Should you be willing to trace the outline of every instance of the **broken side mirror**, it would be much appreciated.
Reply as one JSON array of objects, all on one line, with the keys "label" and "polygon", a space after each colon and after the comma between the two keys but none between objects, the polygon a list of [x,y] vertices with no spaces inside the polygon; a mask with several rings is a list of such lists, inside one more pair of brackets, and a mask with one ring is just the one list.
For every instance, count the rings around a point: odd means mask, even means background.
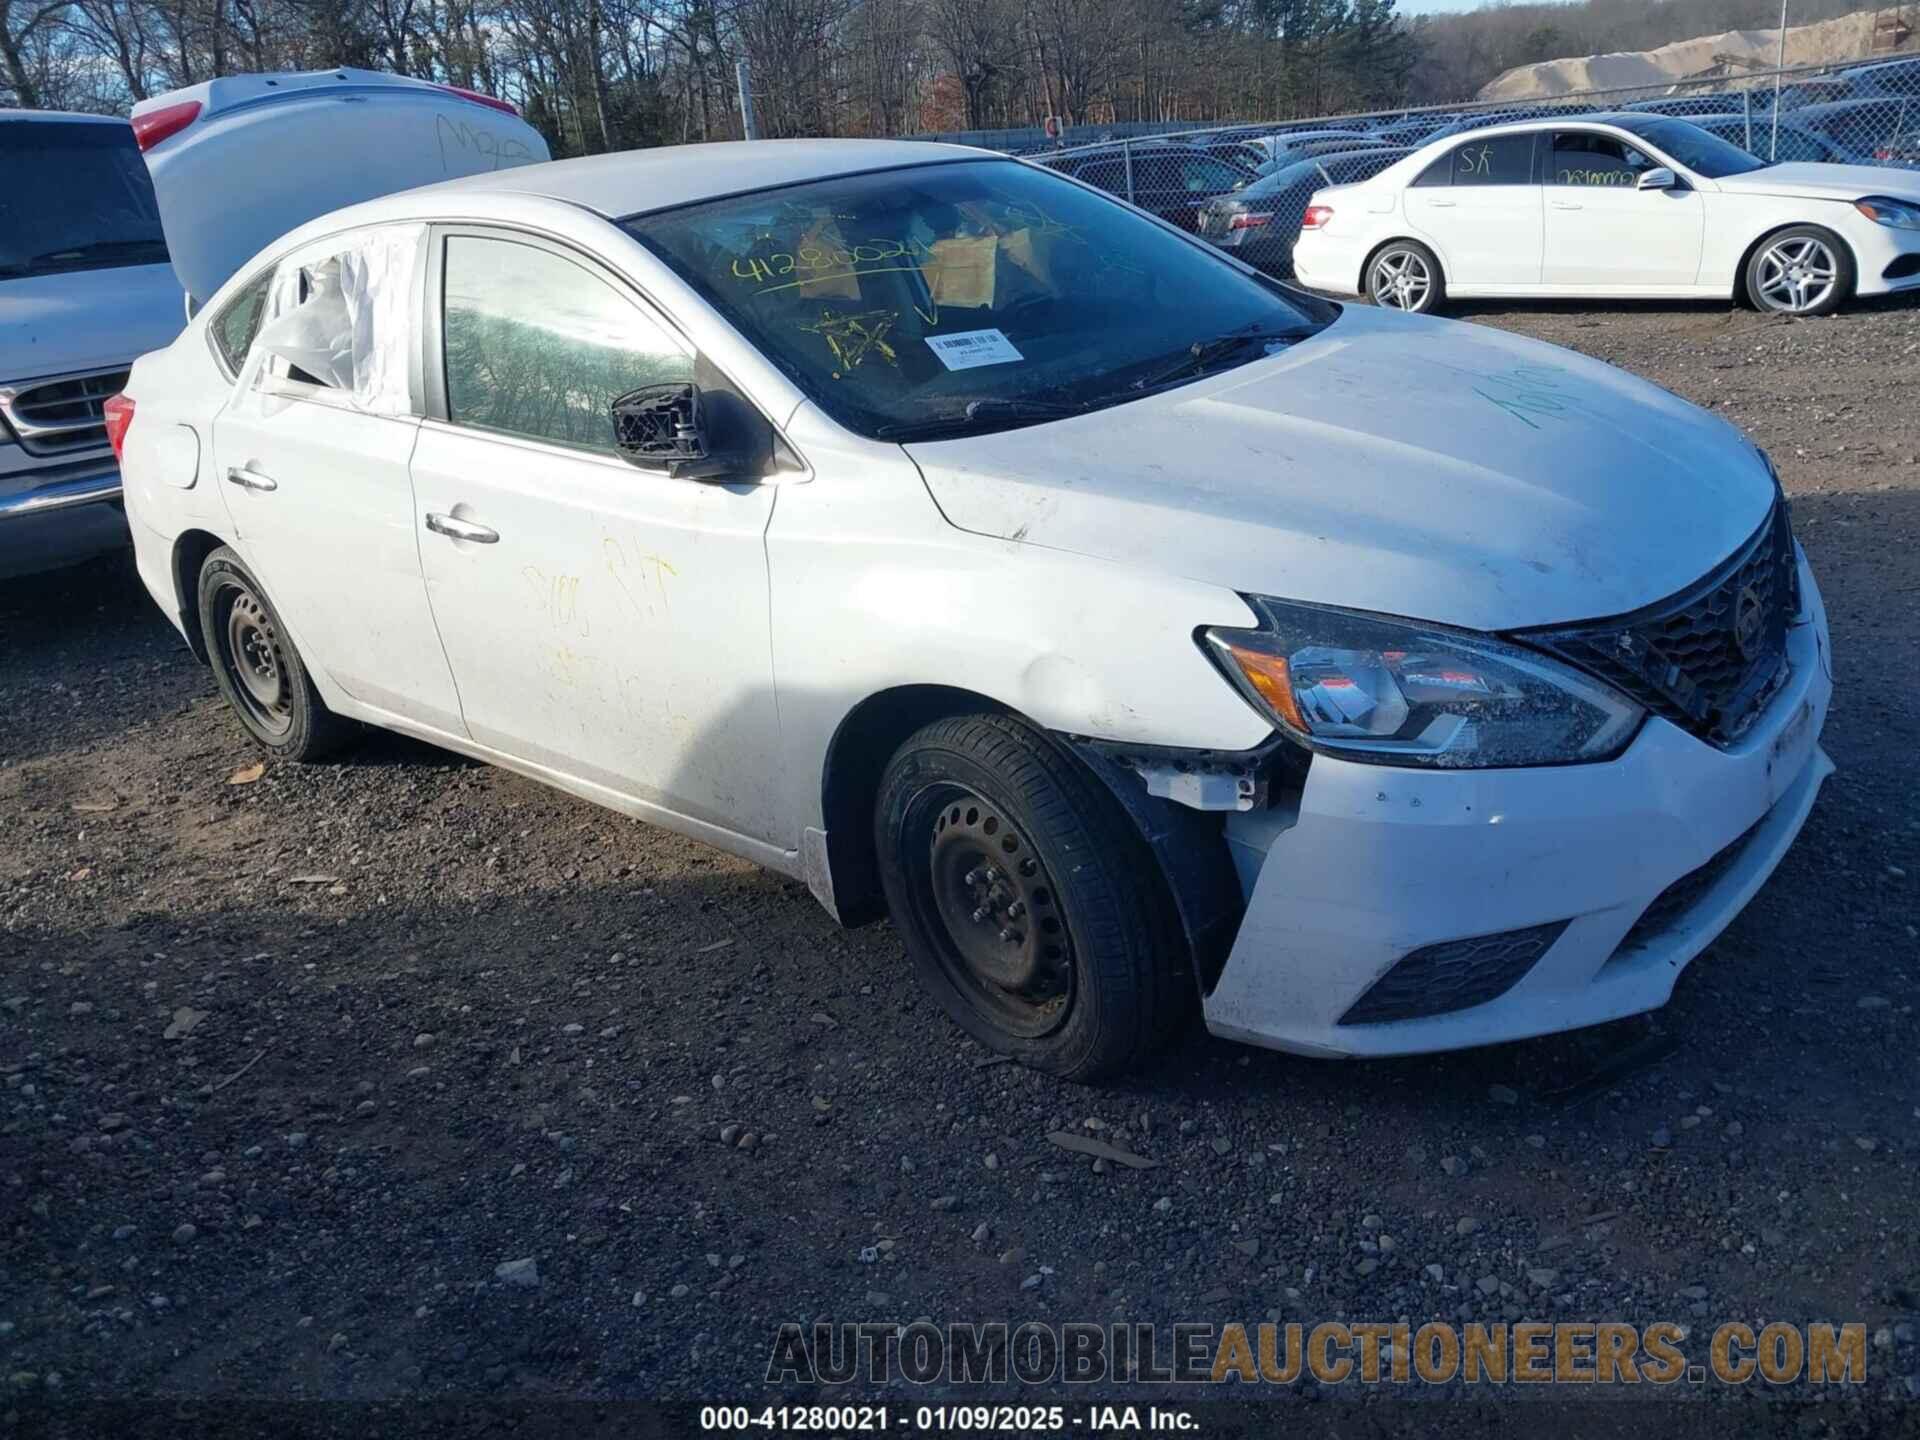
[{"label": "broken side mirror", "polygon": [[616,398],[610,405],[617,450],[634,465],[662,469],[672,478],[711,479],[738,472],[740,458],[714,452],[699,385],[678,381],[641,387]]}]

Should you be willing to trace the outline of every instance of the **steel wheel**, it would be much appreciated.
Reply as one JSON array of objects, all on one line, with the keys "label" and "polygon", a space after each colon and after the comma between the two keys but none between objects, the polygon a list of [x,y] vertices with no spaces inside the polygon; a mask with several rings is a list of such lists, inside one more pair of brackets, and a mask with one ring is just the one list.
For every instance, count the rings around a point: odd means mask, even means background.
[{"label": "steel wheel", "polygon": [[224,577],[214,596],[215,615],[225,614],[217,639],[221,660],[235,683],[232,689],[239,704],[262,732],[274,738],[286,735],[293,728],[290,661],[272,616],[259,596],[235,576]]},{"label": "steel wheel", "polygon": [[1434,298],[1436,277],[1432,263],[1424,252],[1395,245],[1383,252],[1374,261],[1370,274],[1369,291],[1375,303],[1385,307],[1418,313],[1429,308]]},{"label": "steel wheel", "polygon": [[1785,313],[1800,314],[1812,312],[1832,298],[1839,282],[1840,266],[1832,246],[1817,236],[1797,233],[1774,241],[1761,252],[1756,267],[1756,288],[1760,302],[1768,308]]},{"label": "steel wheel", "polygon": [[1057,889],[1032,842],[992,804],[964,786],[933,785],[914,798],[909,813],[909,835],[916,826],[926,838],[925,868],[917,878],[939,963],[960,996],[1000,1030],[1029,1040],[1048,1035],[1063,1025],[1073,1001],[1073,957],[1070,937],[1057,907]]}]

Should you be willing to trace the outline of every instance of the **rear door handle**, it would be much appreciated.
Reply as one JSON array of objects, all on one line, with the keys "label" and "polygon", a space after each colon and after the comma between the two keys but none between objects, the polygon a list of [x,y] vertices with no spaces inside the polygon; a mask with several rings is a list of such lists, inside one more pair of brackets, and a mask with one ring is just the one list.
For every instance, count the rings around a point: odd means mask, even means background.
[{"label": "rear door handle", "polygon": [[237,466],[229,468],[226,478],[231,483],[246,489],[261,492],[270,492],[278,489],[277,480],[249,466]]},{"label": "rear door handle", "polygon": [[428,513],[424,519],[428,529],[450,538],[483,544],[494,544],[500,539],[498,532],[492,528],[446,513]]},{"label": "rear door handle", "polygon": [[1457,203],[1449,199],[1430,199],[1425,203],[1431,208],[1454,208]]},{"label": "rear door handle", "polygon": [[1551,208],[1566,211],[1577,211],[1583,208],[1581,203],[1562,200],[1553,200],[1549,202]]}]

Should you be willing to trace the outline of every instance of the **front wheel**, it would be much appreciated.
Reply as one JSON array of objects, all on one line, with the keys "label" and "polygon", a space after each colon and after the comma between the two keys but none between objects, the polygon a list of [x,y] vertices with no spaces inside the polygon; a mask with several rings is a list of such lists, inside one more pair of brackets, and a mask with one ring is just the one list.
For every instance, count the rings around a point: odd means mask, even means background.
[{"label": "front wheel", "polygon": [[1394,241],[1382,248],[1369,263],[1366,280],[1368,298],[1376,305],[1418,314],[1430,313],[1441,303],[1445,294],[1444,278],[1438,260],[1428,248],[1414,241]]},{"label": "front wheel", "polygon": [[1795,226],[1768,237],[1749,260],[1746,279],[1748,294],[1758,308],[1776,313],[1812,317],[1830,315],[1850,293],[1855,279],[1852,256],[1843,242],[1821,226]]},{"label": "front wheel", "polygon": [[947,718],[924,727],[899,747],[883,774],[876,810],[876,842],[889,909],[923,983],[957,1024],[989,1048],[1061,1078],[1087,1082],[1126,1070],[1151,1052],[1184,1016],[1194,994],[1190,968],[1180,951],[1165,887],[1149,849],[1101,783],[1045,735],[1014,717],[985,714]]}]

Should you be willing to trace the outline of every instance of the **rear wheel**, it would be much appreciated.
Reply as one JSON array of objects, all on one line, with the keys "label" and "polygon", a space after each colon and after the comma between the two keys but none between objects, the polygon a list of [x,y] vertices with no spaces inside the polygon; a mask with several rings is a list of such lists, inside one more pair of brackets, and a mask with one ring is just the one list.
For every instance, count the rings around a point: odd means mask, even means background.
[{"label": "rear wheel", "polygon": [[1776,313],[1804,316],[1821,316],[1831,313],[1850,295],[1855,278],[1851,253],[1838,237],[1820,226],[1795,226],[1766,238],[1750,258],[1745,278],[1748,294],[1758,308]]},{"label": "rear wheel", "polygon": [[1178,945],[1169,901],[1149,850],[1102,784],[1043,734],[1011,716],[973,715],[936,721],[906,740],[884,772],[876,810],[876,836],[888,906],[922,981],[957,1023],[987,1047],[1067,1080],[1090,1081],[1122,1071],[1143,1058],[1178,1024],[1191,1002],[1194,983]]},{"label": "rear wheel", "polygon": [[1416,241],[1393,241],[1382,248],[1369,263],[1366,279],[1367,295],[1375,305],[1421,314],[1432,312],[1444,300],[1445,286],[1440,264],[1430,250]]},{"label": "rear wheel", "polygon": [[317,758],[338,747],[352,732],[353,726],[327,709],[266,594],[232,549],[223,546],[209,554],[200,571],[198,599],[201,630],[218,687],[251,737],[275,756],[297,762]]}]

